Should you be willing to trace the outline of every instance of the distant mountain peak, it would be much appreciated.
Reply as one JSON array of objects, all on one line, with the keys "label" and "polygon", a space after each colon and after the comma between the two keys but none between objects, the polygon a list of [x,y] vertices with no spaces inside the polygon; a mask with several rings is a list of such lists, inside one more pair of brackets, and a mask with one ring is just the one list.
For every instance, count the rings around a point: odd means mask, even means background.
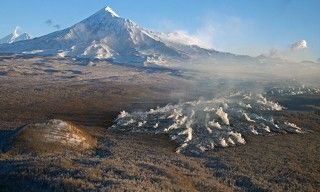
[{"label": "distant mountain peak", "polygon": [[1,39],[0,40],[0,44],[4,44],[7,43],[9,44],[19,41],[31,39],[31,36],[27,33],[18,34],[20,33],[18,32],[20,28],[18,27],[16,27],[12,33],[6,36]]},{"label": "distant mountain peak", "polygon": [[113,17],[119,17],[119,15],[114,11],[113,10],[111,7],[107,6],[107,8],[106,6],[104,10],[108,13]]}]

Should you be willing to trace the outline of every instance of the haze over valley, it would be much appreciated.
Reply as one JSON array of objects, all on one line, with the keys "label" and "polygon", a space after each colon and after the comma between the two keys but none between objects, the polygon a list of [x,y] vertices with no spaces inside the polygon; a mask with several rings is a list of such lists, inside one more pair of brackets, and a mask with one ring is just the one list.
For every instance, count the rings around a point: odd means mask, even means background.
[{"label": "haze over valley", "polygon": [[[235,53],[210,46],[212,33],[195,33],[178,30],[168,31],[152,30],[124,17],[109,5],[69,26],[59,24],[50,18],[43,23],[55,31],[45,35],[30,35],[24,28],[16,27],[14,31],[0,39],[0,191],[195,191],[317,191],[320,187],[320,149],[320,63],[315,58],[320,57],[314,53],[318,46],[304,38],[286,43],[287,48],[270,49],[269,53],[251,54]],[[240,25],[240,20],[233,18],[232,25],[235,31]],[[298,2],[288,2],[287,14],[292,14],[288,11]],[[210,9],[214,10],[214,5],[206,1]],[[235,47],[240,40],[234,40]],[[219,32],[218,21],[215,28]]]}]

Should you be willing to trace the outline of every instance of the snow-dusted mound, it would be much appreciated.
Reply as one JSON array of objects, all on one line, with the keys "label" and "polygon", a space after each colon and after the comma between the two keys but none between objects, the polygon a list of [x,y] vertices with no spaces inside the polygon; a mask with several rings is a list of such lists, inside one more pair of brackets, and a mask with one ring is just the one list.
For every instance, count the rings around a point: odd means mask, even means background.
[{"label": "snow-dusted mound", "polygon": [[0,40],[0,44],[9,44],[20,41],[31,39],[31,37],[28,33],[24,33],[20,34],[16,31],[18,30],[16,28],[15,31],[12,33],[6,36],[1,39]]},{"label": "snow-dusted mound", "polygon": [[16,136],[15,140],[15,144],[17,148],[21,151],[34,152],[49,152],[62,151],[68,149],[72,149],[80,151],[90,149],[96,145],[96,140],[89,134],[84,130],[78,126],[72,123],[56,119],[52,119],[44,123],[31,124],[27,125],[20,130]]},{"label": "snow-dusted mound", "polygon": [[91,59],[105,59],[120,63],[156,64],[161,65],[167,65],[193,58],[213,57],[214,58],[250,58],[226,53],[221,53],[211,49],[201,48],[199,43],[185,34],[177,33],[163,33],[153,32],[142,28],[132,21],[121,17],[109,7],[106,7],[84,20],[68,28],[37,38],[27,41],[20,42],[0,46],[0,53],[14,53],[23,54],[23,53],[43,55],[57,55],[63,57],[67,56],[71,57]]},{"label": "snow-dusted mound", "polygon": [[203,100],[188,102],[176,105],[168,105],[162,108],[152,109],[147,112],[138,112],[128,113],[124,111],[119,115],[115,123],[112,127],[113,130],[158,134],[166,133],[170,135],[171,139],[176,141],[179,145],[176,152],[193,152],[197,153],[212,149],[216,147],[225,147],[246,144],[245,136],[250,134],[259,135],[266,135],[272,132],[279,133],[301,133],[304,131],[294,124],[288,122],[284,122],[274,119],[273,112],[283,110],[282,106],[275,102],[267,100],[262,94],[246,94],[238,93],[229,96],[228,98],[216,98],[208,101]]}]

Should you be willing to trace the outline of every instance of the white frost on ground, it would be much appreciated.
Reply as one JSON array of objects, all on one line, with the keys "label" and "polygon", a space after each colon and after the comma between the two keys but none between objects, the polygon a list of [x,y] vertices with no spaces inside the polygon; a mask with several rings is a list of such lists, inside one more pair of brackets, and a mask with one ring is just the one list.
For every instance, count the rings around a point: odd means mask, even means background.
[{"label": "white frost on ground", "polygon": [[320,93],[320,89],[316,87],[312,87],[303,85],[291,85],[288,87],[276,87],[272,89],[267,93],[270,95],[275,95],[275,96],[279,95],[286,96],[303,95],[311,95],[318,94]]},{"label": "white frost on ground", "polygon": [[287,122],[283,122],[279,120],[275,121],[273,116],[275,112],[285,109],[279,104],[269,100],[261,94],[245,94],[239,92],[225,98],[215,98],[211,100],[200,100],[191,102],[187,102],[175,105],[168,105],[164,107],[150,110],[146,112],[138,112],[128,113],[124,111],[120,114],[111,129],[116,130],[154,134],[167,133],[171,139],[177,142],[179,146],[175,152],[187,152],[200,153],[218,147],[225,147],[246,144],[245,135],[266,135],[271,132],[280,133],[303,133],[302,129],[294,124]]}]

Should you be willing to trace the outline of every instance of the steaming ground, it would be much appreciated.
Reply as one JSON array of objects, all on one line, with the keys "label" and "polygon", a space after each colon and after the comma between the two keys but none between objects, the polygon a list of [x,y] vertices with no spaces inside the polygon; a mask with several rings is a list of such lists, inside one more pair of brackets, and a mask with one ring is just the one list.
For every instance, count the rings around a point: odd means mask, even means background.
[{"label": "steaming ground", "polygon": [[146,112],[138,112],[128,113],[124,111],[119,115],[112,129],[132,132],[156,134],[168,134],[172,140],[176,141],[179,146],[176,150],[176,152],[194,153],[198,154],[205,151],[213,149],[217,147],[224,147],[241,145],[246,143],[245,137],[248,135],[269,135],[273,133],[304,133],[302,129],[293,123],[275,119],[273,114],[277,111],[282,111],[284,107],[275,102],[268,100],[263,95],[237,92],[237,93],[221,98],[216,98],[209,100],[200,100],[182,103],[177,105],[168,105],[161,108],[151,109]]},{"label": "steaming ground", "polygon": [[226,78],[225,70],[210,74],[199,73],[193,70],[148,69],[115,65],[98,61],[77,61],[52,57],[23,57],[1,56],[0,65],[0,191],[19,191],[23,190],[36,191],[123,191],[129,188],[135,191],[310,191],[317,191],[320,187],[320,143],[319,82],[312,78],[302,81],[297,78],[280,79],[261,73],[258,78],[241,72],[237,78],[232,73]]}]

